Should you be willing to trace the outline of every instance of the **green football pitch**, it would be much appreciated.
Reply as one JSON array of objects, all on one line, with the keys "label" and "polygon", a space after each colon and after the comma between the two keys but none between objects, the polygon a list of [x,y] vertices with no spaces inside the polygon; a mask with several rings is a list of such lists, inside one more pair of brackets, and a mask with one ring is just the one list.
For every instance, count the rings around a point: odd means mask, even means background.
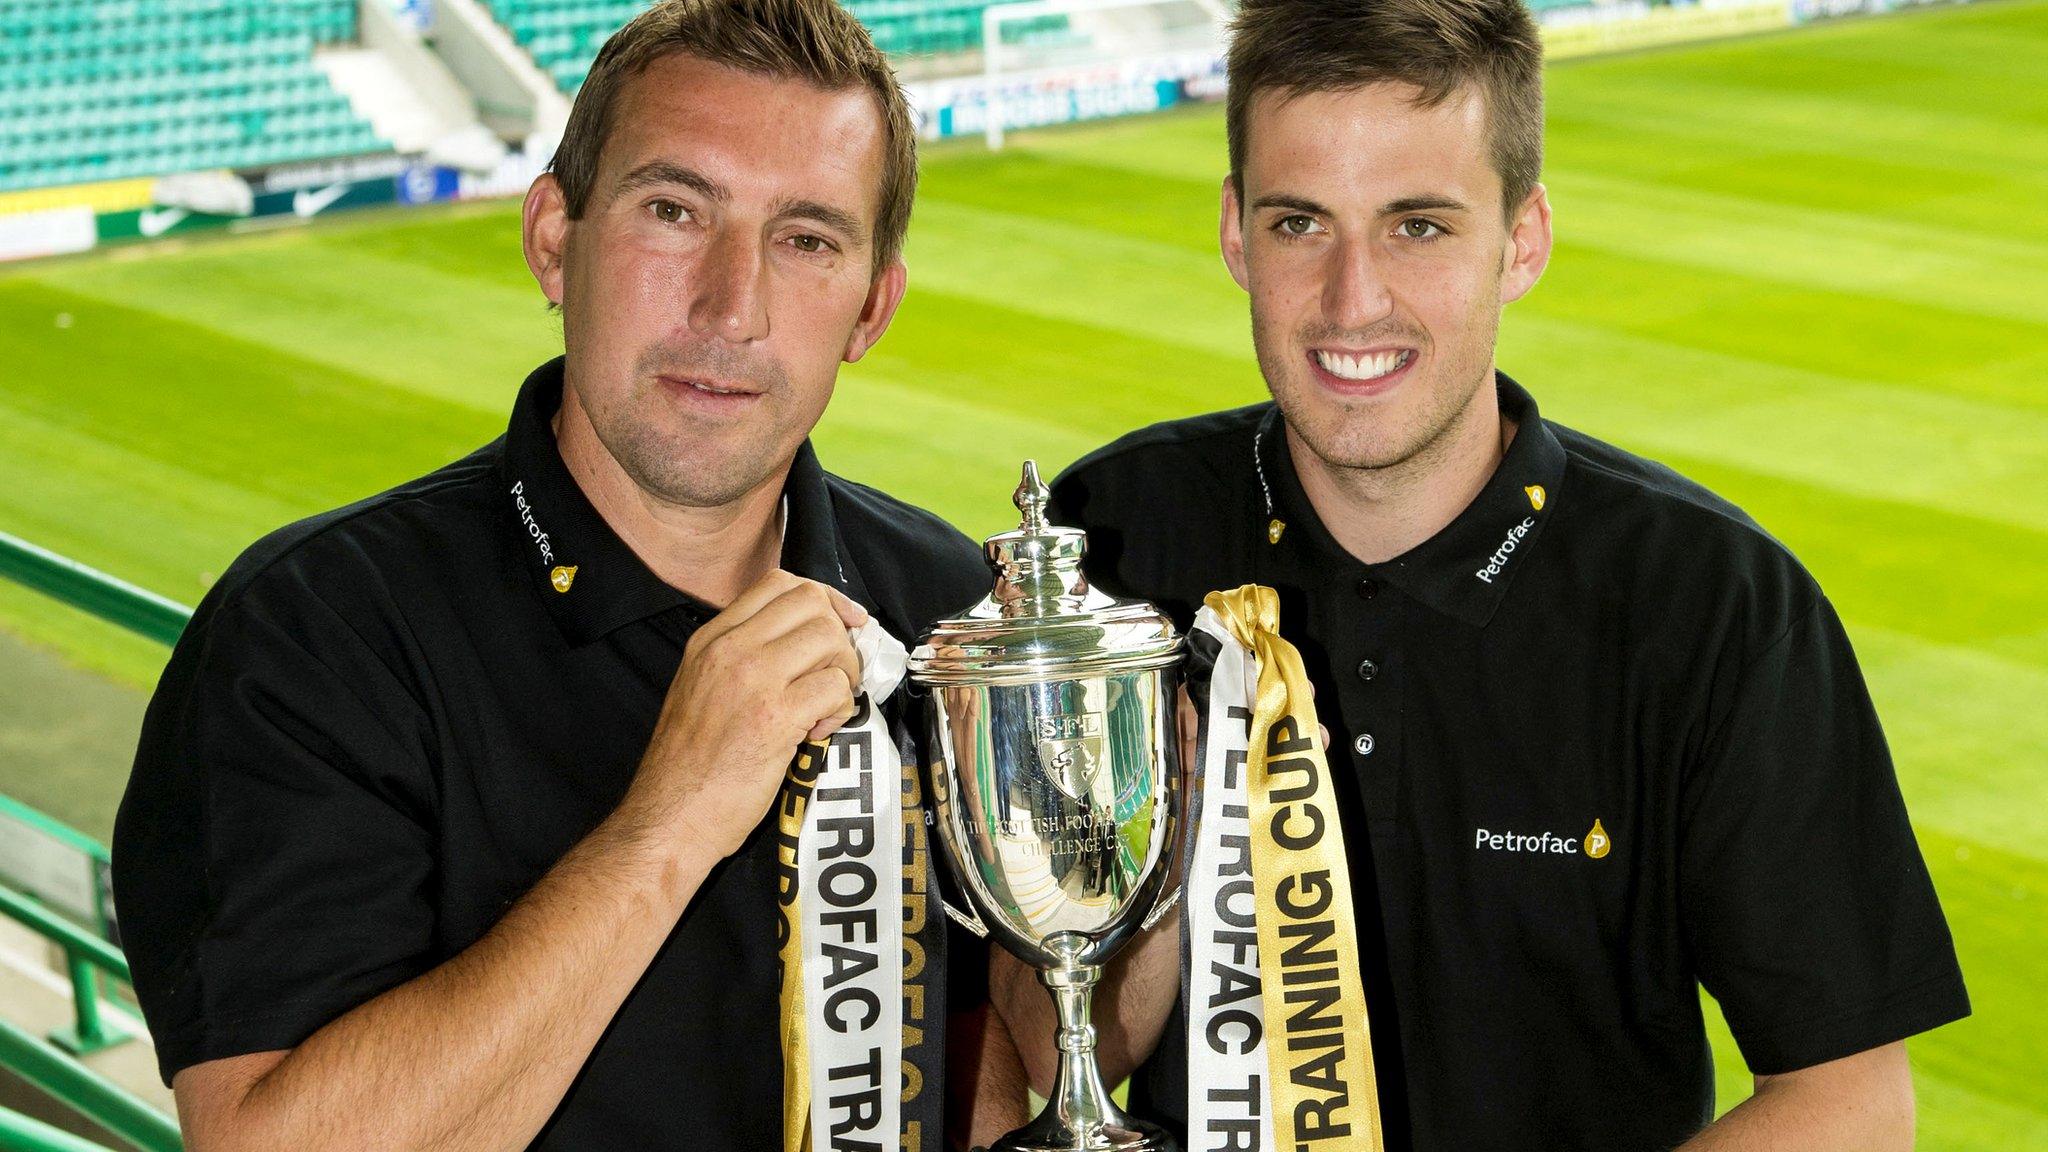
[{"label": "green football pitch", "polygon": [[[1737,501],[1806,560],[1846,617],[1886,723],[1919,834],[1959,942],[1977,1015],[1914,1042],[1924,1149],[2048,1149],[2048,537],[2038,505],[2048,492],[2048,2],[1998,0],[1660,52],[1569,62],[1551,70],[1548,173],[1560,242],[1546,279],[1505,317],[1500,364],[1536,392],[1548,416],[1662,460]],[[518,255],[516,204],[346,215],[308,227],[120,250],[0,271],[0,527],[190,604],[244,545],[271,528],[420,474],[497,435],[518,382],[560,342]],[[877,353],[846,374],[816,441],[829,467],[933,507],[976,535],[1002,527],[1019,457],[1054,468],[1135,425],[1261,398],[1243,305],[1215,253],[1215,200],[1223,156],[1221,112],[1210,108],[1014,137],[1006,152],[964,144],[930,150],[910,246],[911,296]],[[0,789],[104,835],[141,695],[164,654],[8,587],[0,588]],[[1745,1089],[1738,1057],[1717,1025],[1725,1107]]]}]

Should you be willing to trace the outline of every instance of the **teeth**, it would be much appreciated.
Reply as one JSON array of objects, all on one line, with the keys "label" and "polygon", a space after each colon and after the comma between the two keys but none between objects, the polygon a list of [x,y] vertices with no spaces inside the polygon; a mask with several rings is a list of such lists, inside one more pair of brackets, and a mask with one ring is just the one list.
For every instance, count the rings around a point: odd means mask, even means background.
[{"label": "teeth", "polygon": [[1405,365],[1410,354],[1406,351],[1392,351],[1362,356],[1354,356],[1321,351],[1316,354],[1319,363],[1325,370],[1342,379],[1360,381],[1375,379],[1386,375]]},{"label": "teeth", "polygon": [[735,390],[722,389],[702,382],[692,381],[691,386],[697,390],[718,395],[740,394]]}]

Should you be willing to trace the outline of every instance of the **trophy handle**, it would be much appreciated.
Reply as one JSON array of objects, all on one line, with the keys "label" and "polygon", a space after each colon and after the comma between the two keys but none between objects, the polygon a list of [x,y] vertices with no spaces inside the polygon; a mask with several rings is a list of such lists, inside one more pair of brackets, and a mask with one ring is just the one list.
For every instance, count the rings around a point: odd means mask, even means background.
[{"label": "trophy handle", "polygon": [[1150,931],[1178,904],[1183,894],[1184,884],[1178,882],[1157,900],[1141,924],[1141,931]]},{"label": "trophy handle", "polygon": [[940,905],[947,916],[978,938],[986,938],[989,932],[988,928],[973,911],[964,912],[956,908],[942,894],[938,894],[937,898]]}]

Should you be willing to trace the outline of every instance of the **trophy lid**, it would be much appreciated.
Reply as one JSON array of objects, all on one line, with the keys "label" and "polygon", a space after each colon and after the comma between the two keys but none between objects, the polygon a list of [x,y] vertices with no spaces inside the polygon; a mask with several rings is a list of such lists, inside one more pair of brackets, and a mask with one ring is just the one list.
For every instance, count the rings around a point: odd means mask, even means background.
[{"label": "trophy lid", "polygon": [[1090,587],[1080,566],[1086,550],[1086,533],[1046,522],[1045,510],[1050,495],[1033,461],[1027,460],[1013,499],[1022,516],[1019,528],[987,538],[984,551],[996,577],[992,592],[961,616],[936,623],[910,657],[911,678],[922,683],[990,684],[1080,677],[1163,666],[1177,661],[1183,644],[1170,619],[1148,602],[1117,599]]}]

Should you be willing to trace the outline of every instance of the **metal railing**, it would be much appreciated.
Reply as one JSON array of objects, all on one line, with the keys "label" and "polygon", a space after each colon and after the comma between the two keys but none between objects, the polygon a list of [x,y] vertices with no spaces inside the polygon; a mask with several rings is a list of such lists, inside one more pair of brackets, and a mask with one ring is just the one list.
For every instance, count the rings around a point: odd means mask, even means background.
[{"label": "metal railing", "polygon": [[[48,1042],[0,1019],[0,1065],[126,1142],[148,1152],[180,1152],[183,1146],[176,1122],[75,1059],[132,1038],[107,1020],[101,1010],[100,974],[131,983],[129,964],[118,948],[62,916],[37,899],[0,883],[0,915],[18,922],[63,950],[72,990],[73,1025],[53,1032]],[[0,578],[12,580],[132,632],[167,645],[174,644],[191,618],[191,609],[8,534],[0,532]],[[0,1152],[107,1152],[99,1146],[20,1114],[0,1109]],[[9,814],[99,862],[108,859],[105,847],[41,814],[9,802]]]},{"label": "metal railing", "polygon": [[0,1106],[0,1152],[113,1152],[102,1145],[97,1144]]},{"label": "metal railing", "polygon": [[191,608],[0,531],[0,578],[11,579],[109,622],[166,645],[174,645],[192,614]]},{"label": "metal railing", "polygon": [[96,970],[127,983],[132,980],[127,962],[119,949],[53,913],[33,898],[0,885],[0,913],[22,924],[64,950],[73,995],[74,1024],[51,1035],[51,1043],[77,1056],[99,1051],[129,1039],[128,1033],[108,1023],[102,1015]]},{"label": "metal railing", "polygon": [[177,1122],[30,1033],[0,1019],[0,1064],[27,1082],[124,1140],[147,1152],[181,1152],[183,1147]]}]

